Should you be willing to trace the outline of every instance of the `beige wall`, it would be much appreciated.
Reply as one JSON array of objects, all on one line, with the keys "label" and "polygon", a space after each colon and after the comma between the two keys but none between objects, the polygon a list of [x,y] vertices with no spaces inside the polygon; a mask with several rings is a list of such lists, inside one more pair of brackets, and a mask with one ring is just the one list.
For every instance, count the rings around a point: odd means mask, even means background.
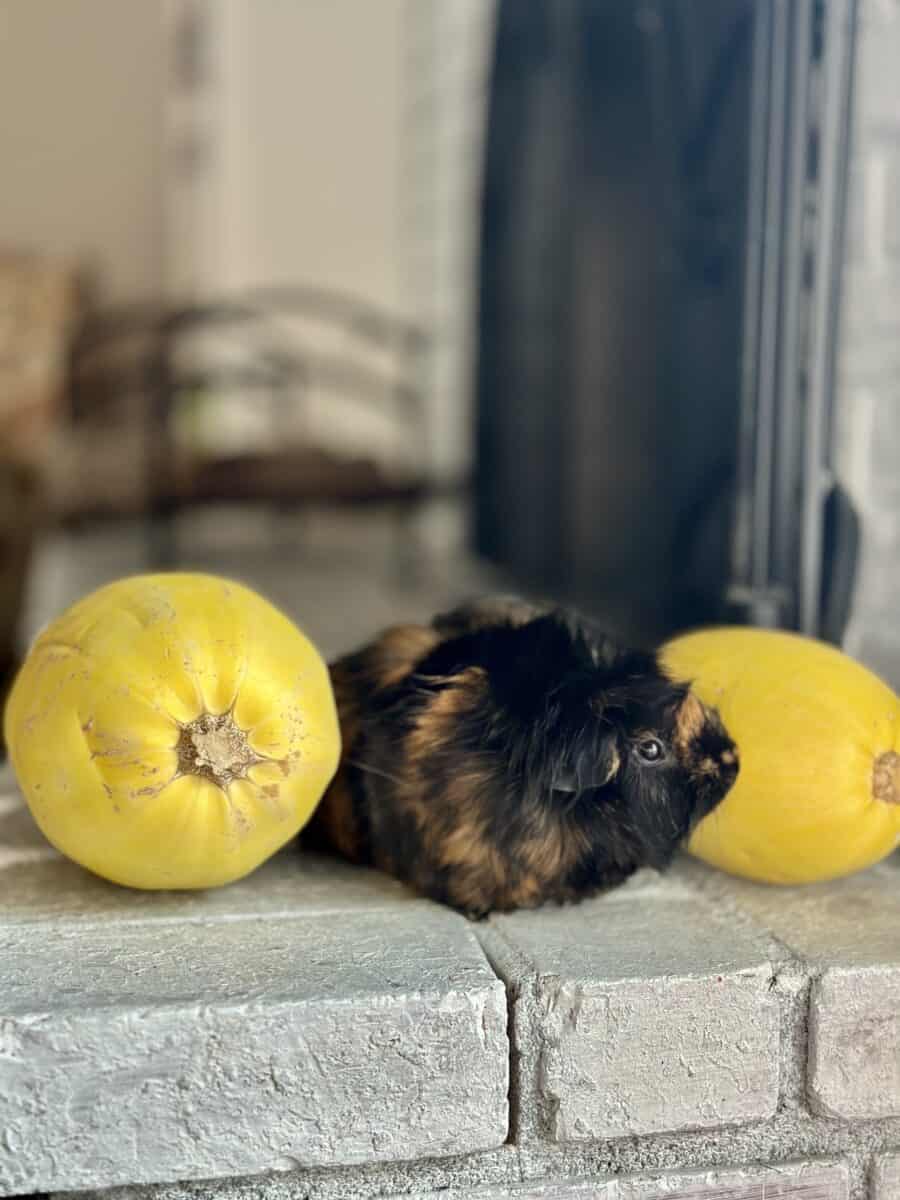
[{"label": "beige wall", "polygon": [[399,278],[400,94],[402,83],[402,0],[236,0],[243,5],[243,36],[231,39],[236,87],[228,103],[233,114],[224,151],[233,164],[224,177],[236,182],[229,199],[238,230],[232,235],[229,274],[234,282],[253,283],[303,280],[344,288],[393,308],[401,303]]},{"label": "beige wall", "polygon": [[91,261],[102,274],[107,295],[117,298],[155,293],[184,259],[197,261],[201,287],[300,279],[343,287],[393,307],[401,305],[399,254],[400,108],[403,0],[217,0],[227,31],[216,128],[221,139],[214,176],[187,212],[194,229],[172,219],[163,174],[163,26],[160,0],[0,0],[0,244],[18,244]]},{"label": "beige wall", "polygon": [[[469,459],[470,331],[472,220],[477,210],[478,94],[489,0],[403,0],[211,0],[214,80],[194,111],[164,93],[164,30],[178,10],[178,0],[0,0],[0,242],[86,259],[99,269],[107,299],[193,294],[263,283],[301,281],[341,288],[432,325],[438,337],[431,382],[433,460],[444,470],[456,470]],[[180,136],[194,126],[212,136],[209,173],[190,184],[167,172]]]},{"label": "beige wall", "polygon": [[159,6],[152,0],[0,0],[0,245],[23,246],[89,262],[101,273],[106,296],[116,298],[151,295],[159,285],[161,240],[159,199],[160,137],[159,103],[162,51]]}]

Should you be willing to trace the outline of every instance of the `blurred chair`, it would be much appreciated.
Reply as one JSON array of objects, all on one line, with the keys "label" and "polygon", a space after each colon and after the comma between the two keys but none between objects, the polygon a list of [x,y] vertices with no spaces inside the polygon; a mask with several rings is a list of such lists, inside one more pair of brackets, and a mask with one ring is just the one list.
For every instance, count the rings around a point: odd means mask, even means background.
[{"label": "blurred chair", "polygon": [[423,331],[352,298],[316,288],[288,287],[259,290],[238,298],[176,307],[135,307],[95,314],[86,321],[73,344],[70,375],[72,439],[62,446],[53,502],[64,521],[127,514],[146,517],[148,558],[154,568],[173,566],[178,560],[177,517],[197,505],[262,502],[283,510],[323,506],[388,509],[396,516],[397,546],[406,570],[416,558],[412,517],[425,501],[448,489],[436,486],[428,467],[428,421],[422,381],[427,340]]}]

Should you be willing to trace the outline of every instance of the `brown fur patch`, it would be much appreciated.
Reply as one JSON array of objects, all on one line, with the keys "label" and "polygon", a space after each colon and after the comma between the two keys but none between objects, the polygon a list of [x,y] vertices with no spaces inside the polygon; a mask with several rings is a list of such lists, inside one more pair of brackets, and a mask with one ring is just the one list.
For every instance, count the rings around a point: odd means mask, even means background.
[{"label": "brown fur patch", "polygon": [[567,851],[559,826],[550,824],[542,834],[522,843],[517,849],[517,857],[521,861],[525,874],[533,874],[543,880],[556,877],[571,867],[573,855]]},{"label": "brown fur patch", "polygon": [[703,757],[695,768],[695,773],[702,775],[712,775],[718,773],[719,769],[719,765],[710,757]]},{"label": "brown fur patch", "polygon": [[330,845],[352,861],[360,861],[360,848],[358,844],[354,811],[353,795],[345,774],[340,772],[330,786],[316,812],[315,821],[319,831]]},{"label": "brown fur patch", "polygon": [[416,625],[407,625],[392,628],[383,633],[372,646],[370,656],[372,682],[382,688],[394,686],[409,674],[415,666],[440,640],[440,636],[434,629]]},{"label": "brown fur patch", "polygon": [[396,685],[412,672],[417,662],[432,649],[440,639],[435,631],[424,626],[408,625],[389,629],[363,650],[345,656],[330,665],[330,675],[339,714],[343,747],[347,750],[356,741],[360,716],[371,694]]},{"label": "brown fur patch", "polygon": [[447,679],[447,686],[435,694],[416,726],[406,739],[406,751],[414,760],[423,758],[430,753],[440,741],[454,738],[458,730],[460,718],[477,706],[486,692],[487,674],[482,668],[473,666]]},{"label": "brown fur patch", "polygon": [[331,664],[330,675],[338,711],[342,745],[340,770],[317,809],[315,822],[322,834],[342,853],[355,860],[359,854],[353,818],[354,802],[345,774],[346,764],[354,759],[361,730],[361,720],[369,695],[397,684],[413,670],[416,662],[433,648],[439,638],[435,631],[424,626],[408,625],[389,629],[363,650],[348,655]]},{"label": "brown fur patch", "polygon": [[694,739],[699,735],[703,728],[706,720],[706,710],[700,701],[694,694],[689,692],[680,706],[676,717],[675,728],[675,742],[680,749],[686,750]]},{"label": "brown fur patch", "polygon": [[432,851],[437,864],[448,872],[451,881],[448,894],[455,906],[478,914],[493,908],[507,881],[506,867],[496,849],[489,840],[485,823],[477,818],[463,817],[460,824],[444,835],[433,839]]},{"label": "brown fur patch", "polygon": [[737,757],[734,751],[726,750],[721,754],[721,762],[728,766],[736,765],[737,761]]},{"label": "brown fur patch", "polygon": [[522,843],[518,854],[526,871],[534,871],[548,881],[568,873],[590,848],[580,829],[576,826],[561,823],[557,817],[547,814],[534,831],[534,837]]},{"label": "brown fur patch", "polygon": [[[482,807],[485,785],[489,783],[489,777],[471,768],[456,776],[441,798],[444,817],[444,824],[427,819],[428,815],[423,809],[418,812],[423,838],[440,866],[465,865],[479,870],[488,866],[492,855],[492,849],[488,841],[487,824]],[[413,808],[426,788],[425,781],[418,781],[408,802]],[[446,822],[448,818],[453,822],[448,829]]]},{"label": "brown fur patch", "polygon": [[483,822],[464,820],[456,827],[438,840],[438,857],[442,866],[459,866],[482,867],[488,857],[489,847],[485,839],[486,830]]},{"label": "brown fur patch", "polygon": [[526,873],[520,875],[513,884],[505,893],[496,907],[501,910],[510,911],[520,908],[533,908],[544,902],[546,881],[541,875]]}]

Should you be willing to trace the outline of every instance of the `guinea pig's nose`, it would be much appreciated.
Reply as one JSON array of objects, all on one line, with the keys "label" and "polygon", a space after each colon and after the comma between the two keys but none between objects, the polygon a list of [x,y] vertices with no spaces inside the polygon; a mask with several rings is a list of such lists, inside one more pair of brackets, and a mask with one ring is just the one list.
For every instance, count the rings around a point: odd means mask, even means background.
[{"label": "guinea pig's nose", "polygon": [[720,756],[720,762],[723,775],[732,780],[736,778],[740,769],[740,763],[738,754],[736,748],[731,748],[723,751]]}]

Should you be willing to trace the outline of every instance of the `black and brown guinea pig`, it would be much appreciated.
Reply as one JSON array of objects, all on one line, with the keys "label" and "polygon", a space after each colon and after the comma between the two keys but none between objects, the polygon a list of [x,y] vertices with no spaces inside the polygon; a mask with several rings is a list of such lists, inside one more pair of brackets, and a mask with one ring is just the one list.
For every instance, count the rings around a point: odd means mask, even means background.
[{"label": "black and brown guinea pig", "polygon": [[591,632],[573,616],[512,600],[467,605],[424,626],[395,627],[331,666],[344,741],[341,766],[310,827],[310,834],[355,862],[371,864],[407,882],[426,895],[478,918],[492,912],[574,900],[620,883],[640,867],[665,868],[692,827],[721,801],[738,775],[737,752],[715,712],[704,707],[686,685],[666,677],[653,654],[623,648],[607,636]]}]

